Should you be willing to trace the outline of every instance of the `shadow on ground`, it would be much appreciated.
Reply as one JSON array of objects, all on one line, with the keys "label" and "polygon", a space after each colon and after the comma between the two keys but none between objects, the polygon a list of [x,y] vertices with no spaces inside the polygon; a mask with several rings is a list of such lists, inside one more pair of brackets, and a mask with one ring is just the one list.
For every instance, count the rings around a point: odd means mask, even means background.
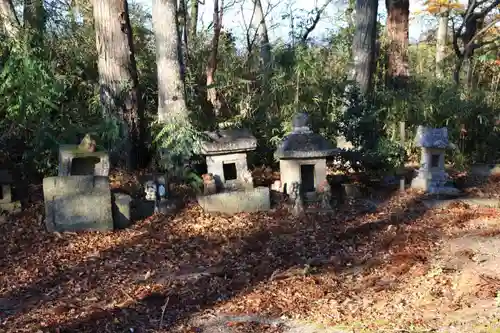
[{"label": "shadow on ground", "polygon": [[[426,220],[426,209],[418,195],[408,193],[402,196],[397,195],[380,204],[376,212],[369,212],[355,205],[345,205],[333,215],[308,215],[300,219],[292,218],[282,208],[263,214],[239,214],[232,217],[206,215],[195,205],[191,205],[174,217],[149,219],[138,224],[132,229],[102,235],[93,233],[54,235],[44,234],[40,225],[33,226],[33,221],[0,226],[0,231],[12,239],[25,239],[21,242],[11,241],[2,248],[6,254],[0,262],[3,274],[0,280],[0,301],[1,327],[8,332],[30,332],[40,330],[44,332],[132,332],[170,332],[193,315],[214,308],[237,312],[251,312],[274,317],[293,312],[307,314],[313,307],[311,299],[334,298],[339,304],[370,289],[376,290],[393,289],[405,281],[405,274],[428,261],[427,253],[442,235],[440,227]],[[368,271],[377,273],[372,278],[359,280],[355,277]],[[252,299],[257,289],[266,299]],[[458,221],[465,217],[453,216]]]}]

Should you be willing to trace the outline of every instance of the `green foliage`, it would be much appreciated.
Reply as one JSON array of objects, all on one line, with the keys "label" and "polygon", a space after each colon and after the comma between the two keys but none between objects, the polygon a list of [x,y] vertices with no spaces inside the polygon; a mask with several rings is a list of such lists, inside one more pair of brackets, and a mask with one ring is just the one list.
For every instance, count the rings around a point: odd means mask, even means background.
[{"label": "green foliage", "polygon": [[200,153],[201,146],[200,144],[204,136],[190,124],[183,122],[173,122],[165,124],[156,124],[153,129],[156,134],[153,143],[155,150],[159,152],[156,163],[158,168],[167,173],[171,181],[185,182],[195,189],[199,189],[203,180],[192,171],[191,164],[195,155]]},{"label": "green foliage", "polygon": [[[272,76],[264,87],[259,62],[259,49],[255,44],[250,51],[238,44],[246,37],[223,30],[220,41],[215,86],[223,105],[221,115],[215,118],[206,97],[206,68],[210,47],[210,32],[201,29],[196,39],[189,41],[185,74],[187,101],[192,117],[190,125],[152,125],[157,113],[157,88],[154,40],[150,25],[150,15],[138,4],[130,7],[140,88],[145,107],[146,123],[151,126],[153,147],[165,153],[158,160],[159,165],[173,176],[196,186],[201,180],[190,174],[198,153],[203,131],[224,127],[244,127],[250,129],[259,141],[253,164],[272,164],[275,147],[291,129],[291,119],[297,110],[309,113],[312,129],[334,142],[340,133],[360,149],[358,153],[344,158],[354,161],[362,169],[387,171],[399,166],[405,154],[415,159],[417,152],[412,143],[417,125],[448,126],[450,141],[461,147],[447,155],[454,164],[462,167],[471,162],[493,162],[499,158],[496,147],[500,145],[498,118],[500,113],[498,81],[492,80],[500,74],[500,67],[492,64],[498,48],[477,51],[474,66],[478,89],[472,91],[453,85],[451,78],[454,67],[453,51],[446,61],[445,79],[437,80],[434,75],[435,47],[429,43],[410,46],[410,79],[407,89],[395,91],[385,85],[386,54],[383,42],[375,73],[375,92],[368,99],[361,99],[356,91],[346,91],[347,78],[346,71],[350,63],[352,25],[328,33],[323,40],[305,45],[281,42],[272,45]],[[109,149],[119,143],[120,127],[119,121],[101,114],[98,89],[97,55],[90,11],[84,12],[84,23],[76,21],[75,16],[64,9],[48,10],[47,27],[43,49],[28,50],[22,42],[1,42],[0,92],[4,97],[0,102],[0,148],[5,156],[0,157],[17,165],[34,166],[33,171],[48,174],[55,170],[57,146],[61,143],[76,143],[76,138],[87,132],[96,134],[100,148]],[[301,36],[314,13],[294,11],[294,40]],[[399,145],[399,121],[406,121],[406,145],[404,153]],[[462,126],[467,129],[467,137],[460,138]]]}]

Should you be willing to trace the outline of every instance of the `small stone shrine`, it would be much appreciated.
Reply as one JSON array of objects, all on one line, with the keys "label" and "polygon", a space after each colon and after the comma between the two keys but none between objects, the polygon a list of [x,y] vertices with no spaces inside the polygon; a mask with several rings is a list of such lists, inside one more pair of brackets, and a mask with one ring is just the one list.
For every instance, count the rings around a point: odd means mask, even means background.
[{"label": "small stone shrine", "polygon": [[[95,141],[87,134],[79,145],[64,145],[59,148],[59,176],[49,177],[43,179],[43,187],[45,210],[45,224],[48,232],[57,231],[106,230],[112,230],[114,226],[113,221],[113,207],[116,203],[112,198],[108,177],[109,169],[109,160],[106,152],[95,152]],[[117,204],[122,204],[120,199]],[[127,213],[125,209],[121,213]]]},{"label": "small stone shrine", "polygon": [[233,130],[223,130],[216,132],[208,132],[206,133],[210,140],[202,143],[202,152],[206,157],[207,173],[212,175],[219,189],[250,185],[249,187],[253,187],[251,176],[249,178],[247,162],[247,152],[255,150],[257,144],[256,139],[249,131],[242,129],[237,129]]},{"label": "small stone shrine", "polygon": [[59,148],[59,161],[58,176],[83,175],[108,176],[109,172],[110,164],[107,152],[101,151],[95,151],[95,140],[93,139],[87,134],[79,145],[61,145]]},{"label": "small stone shrine", "polygon": [[419,125],[415,139],[416,146],[421,148],[421,158],[420,167],[418,171],[417,177],[412,180],[411,187],[423,190],[430,194],[444,194],[451,195],[459,193],[458,189],[445,185],[448,180],[448,176],[445,171],[445,151],[449,144],[447,127],[439,128],[431,128]]},{"label": "small stone shrine", "polygon": [[250,212],[261,211],[270,209],[270,196],[268,187],[260,187],[254,188],[252,177],[247,164],[247,152],[255,150],[256,146],[256,139],[249,131],[241,129],[222,130],[215,132],[207,132],[208,140],[202,143],[202,154],[206,155],[207,175],[203,175],[204,185],[203,195],[198,196],[198,202],[206,212],[219,212],[231,214],[241,212]]},{"label": "small stone shrine", "polygon": [[[328,209],[326,202],[330,198],[323,198],[323,192],[329,197],[331,189],[327,182],[326,175],[327,171],[326,166],[326,161],[327,157],[332,156],[338,151],[333,145],[320,135],[312,132],[308,125],[308,116],[304,113],[298,113],[293,120],[293,130],[280,144],[275,153],[275,157],[279,159],[281,182],[281,191],[287,194],[292,194],[294,200],[305,199],[321,201],[324,209]],[[295,203],[295,207],[301,205]],[[291,192],[292,186],[294,194]]]}]

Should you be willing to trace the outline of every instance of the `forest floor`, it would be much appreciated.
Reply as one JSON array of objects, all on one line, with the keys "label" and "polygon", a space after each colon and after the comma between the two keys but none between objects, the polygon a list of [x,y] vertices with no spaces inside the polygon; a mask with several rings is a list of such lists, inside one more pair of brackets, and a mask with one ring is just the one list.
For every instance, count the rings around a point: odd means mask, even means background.
[{"label": "forest floor", "polygon": [[[500,332],[500,234],[500,209],[455,204],[445,209],[427,209],[419,192],[408,191],[404,194],[380,194],[377,211],[368,211],[362,201],[345,204],[331,215],[309,214],[302,218],[295,218],[279,207],[269,212],[229,216],[205,214],[193,201],[173,217],[154,216],[139,222],[129,229],[105,233],[46,233],[43,224],[43,203],[39,201],[18,215],[0,220],[0,332],[100,332],[282,333],[373,332]],[[500,182],[492,178],[486,185],[469,190],[477,195],[499,197]]]}]

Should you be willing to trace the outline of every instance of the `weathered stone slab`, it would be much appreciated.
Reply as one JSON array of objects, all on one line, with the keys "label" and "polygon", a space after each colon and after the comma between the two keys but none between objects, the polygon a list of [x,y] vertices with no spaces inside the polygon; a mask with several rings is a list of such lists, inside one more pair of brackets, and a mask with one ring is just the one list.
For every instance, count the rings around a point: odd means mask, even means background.
[{"label": "weathered stone slab", "polygon": [[132,224],[131,213],[131,205],[132,199],[130,195],[119,193],[115,193],[113,196],[113,204],[112,208],[113,216],[114,227],[118,229],[123,229],[128,227]]},{"label": "weathered stone slab", "polygon": [[455,198],[457,199],[435,200],[424,200],[423,202],[427,209],[431,209],[435,208],[438,209],[442,209],[446,208],[453,203],[458,203],[460,202],[471,206],[475,206],[491,208],[500,208],[500,199],[476,198]]},{"label": "weathered stone slab", "polygon": [[210,140],[202,142],[201,148],[204,155],[218,155],[218,154],[243,152],[255,150],[257,143],[256,139],[247,129],[230,129],[226,130],[222,130],[213,132],[207,132],[205,133]]},{"label": "weathered stone slab", "polygon": [[59,161],[58,176],[83,175],[108,176],[110,166],[109,157],[107,152],[89,152],[78,149],[78,145],[61,145],[59,149]]},{"label": "weathered stone slab", "polygon": [[[0,196],[0,204],[5,204],[6,206],[5,207],[9,206],[9,205],[12,201],[12,189],[13,179],[11,173],[7,170],[0,170],[0,185],[1,189]],[[3,209],[5,210],[9,210],[10,212],[10,209]]]},{"label": "weathered stone slab", "polygon": [[487,177],[494,175],[499,175],[500,173],[500,164],[475,164],[471,166],[470,174],[474,176]]},{"label": "weathered stone slab", "polygon": [[111,198],[108,177],[98,176],[65,176],[63,177],[48,177],[43,180],[43,186],[45,206],[45,220],[47,231],[68,231],[91,230],[113,230],[113,224]]},{"label": "weathered stone slab", "polygon": [[9,213],[17,213],[21,212],[22,208],[21,203],[20,201],[15,201],[13,202],[4,202],[0,203],[0,211],[5,211]]},{"label": "weathered stone slab", "polygon": [[268,187],[256,187],[256,188],[243,191],[235,191],[225,192],[204,196],[198,196],[198,202],[205,212],[218,212],[232,214],[243,212],[249,212],[266,211],[270,209],[270,191]]}]

